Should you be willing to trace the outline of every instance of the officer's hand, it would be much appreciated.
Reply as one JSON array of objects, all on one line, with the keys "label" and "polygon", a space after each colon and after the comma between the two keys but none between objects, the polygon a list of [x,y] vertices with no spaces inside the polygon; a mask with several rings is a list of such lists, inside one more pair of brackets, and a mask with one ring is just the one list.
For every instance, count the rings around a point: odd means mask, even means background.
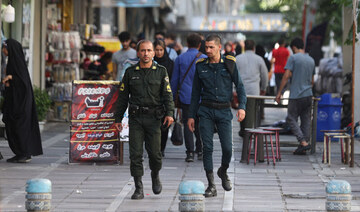
[{"label": "officer's hand", "polygon": [[122,123],[115,123],[116,130],[117,129],[120,133],[122,130]]},{"label": "officer's hand", "polygon": [[237,112],[236,117],[237,115],[238,121],[239,122],[243,121],[244,117],[245,119],[246,114],[245,110],[241,109],[240,108]]},{"label": "officer's hand", "polygon": [[189,118],[187,124],[190,131],[193,132],[195,131],[195,120],[193,118]]},{"label": "officer's hand", "polygon": [[165,125],[167,121],[167,126],[168,128],[174,121],[174,119],[170,116],[166,116],[164,120],[163,125]]},{"label": "officer's hand", "polygon": [[280,93],[276,96],[275,101],[279,104],[281,104],[281,93]]}]

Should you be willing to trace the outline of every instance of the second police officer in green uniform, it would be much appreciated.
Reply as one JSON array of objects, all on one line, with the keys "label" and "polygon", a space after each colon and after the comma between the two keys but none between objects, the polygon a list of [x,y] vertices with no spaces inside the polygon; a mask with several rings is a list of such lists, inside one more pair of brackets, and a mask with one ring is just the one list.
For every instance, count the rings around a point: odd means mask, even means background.
[{"label": "second police officer in green uniform", "polygon": [[194,120],[197,114],[199,117],[200,134],[203,141],[203,163],[208,181],[208,186],[205,192],[205,197],[212,197],[217,195],[217,193],[214,181],[212,152],[213,154],[213,139],[214,127],[216,126],[220,140],[222,151],[221,167],[218,169],[217,174],[221,179],[224,190],[229,191],[232,189],[231,183],[229,178],[227,172],[232,156],[232,120],[233,116],[230,106],[230,102],[232,98],[233,82],[235,85],[239,103],[238,109],[236,115],[239,122],[243,120],[245,116],[246,95],[245,90],[236,66],[234,57],[229,55],[225,57],[220,54],[221,46],[221,40],[219,36],[215,35],[210,35],[205,42],[205,49],[208,59],[201,59],[197,61],[193,84],[188,124],[190,130],[194,131]]},{"label": "second police officer in green uniform", "polygon": [[[152,42],[147,40],[143,40],[138,43],[137,48],[137,54],[140,60],[136,65],[129,67],[126,71],[121,83],[116,112],[115,117],[116,127],[120,132],[122,129],[121,121],[126,110],[129,104],[129,138],[130,170],[131,174],[134,178],[135,186],[135,191],[131,198],[134,199],[144,199],[142,177],[144,173],[143,163],[143,145],[145,141],[145,148],[149,157],[149,166],[151,170],[152,188],[154,194],[160,194],[162,187],[159,177],[159,172],[162,166],[161,144],[160,139],[162,125],[167,128],[174,122],[173,115],[174,105],[172,97],[172,93],[169,82],[169,78],[167,74],[166,68],[153,62],[154,52],[154,48]],[[165,116],[163,124],[160,120]]]}]

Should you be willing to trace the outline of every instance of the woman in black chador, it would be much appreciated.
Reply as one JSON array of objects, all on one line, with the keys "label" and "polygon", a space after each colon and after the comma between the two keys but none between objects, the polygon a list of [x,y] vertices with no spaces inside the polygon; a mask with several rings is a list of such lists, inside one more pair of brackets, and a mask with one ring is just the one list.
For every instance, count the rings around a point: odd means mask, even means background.
[{"label": "woman in black chador", "polygon": [[32,85],[25,60],[22,47],[20,43],[13,39],[7,39],[3,45],[2,51],[8,58],[8,62],[6,68],[6,75],[2,82],[5,84],[3,112],[3,121],[5,124],[5,128],[10,148],[14,152],[15,156],[7,160],[7,162],[22,163],[30,162],[32,156],[42,155],[42,149],[41,140],[33,92]]}]

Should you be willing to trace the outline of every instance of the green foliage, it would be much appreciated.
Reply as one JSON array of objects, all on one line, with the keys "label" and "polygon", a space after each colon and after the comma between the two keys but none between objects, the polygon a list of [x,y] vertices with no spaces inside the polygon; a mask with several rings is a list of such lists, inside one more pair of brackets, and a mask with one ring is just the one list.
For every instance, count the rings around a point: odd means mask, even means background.
[{"label": "green foliage", "polygon": [[35,86],[33,90],[37,113],[38,117],[38,120],[41,121],[45,120],[47,112],[48,112],[52,103],[52,102],[49,95],[48,94],[45,90],[41,90],[40,88],[36,87]]},{"label": "green foliage", "polygon": [[[342,3],[350,1],[352,0],[331,0],[333,1],[325,0],[318,0],[317,9],[315,15],[315,21],[312,26],[315,26],[324,22],[327,21],[328,25],[326,34],[326,38],[324,44],[326,45],[329,41],[329,32],[332,31],[334,32],[334,38],[338,43],[342,43]],[[281,0],[280,3],[281,6],[287,6],[288,10],[282,12],[286,21],[289,22],[290,26],[288,34],[289,37],[298,37],[302,35],[302,25],[304,4],[304,0]]]},{"label": "green foliage", "polygon": [[301,37],[302,33],[302,18],[303,4],[303,0],[281,0],[279,4],[282,8],[286,7],[286,10],[282,10],[281,13],[283,14],[283,18],[288,22],[290,27],[288,31],[287,36],[291,39],[295,37]]},{"label": "green foliage", "polygon": [[339,5],[343,5],[347,7],[350,6],[352,6],[353,1],[351,0],[332,0],[332,2],[338,4]]},{"label": "green foliage", "polygon": [[280,11],[280,3],[279,5],[280,0],[250,0],[252,1],[247,1],[246,4],[245,8],[246,12],[251,13],[279,13]]},{"label": "green foliage", "polygon": [[[353,24],[348,33],[348,35],[344,43],[346,45],[352,45],[353,43]],[[357,33],[360,33],[360,27],[359,25],[360,17],[358,14],[357,19]],[[355,42],[358,42],[358,40],[355,36]]]}]

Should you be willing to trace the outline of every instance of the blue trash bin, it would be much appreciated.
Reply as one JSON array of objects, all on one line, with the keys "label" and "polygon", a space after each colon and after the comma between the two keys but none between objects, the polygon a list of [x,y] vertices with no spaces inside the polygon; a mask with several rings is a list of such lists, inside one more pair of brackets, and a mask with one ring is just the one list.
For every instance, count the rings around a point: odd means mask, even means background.
[{"label": "blue trash bin", "polygon": [[320,96],[321,100],[318,102],[317,121],[317,133],[316,140],[319,141],[323,141],[324,137],[324,133],[320,131],[323,130],[339,130],[341,125],[341,115],[342,103],[339,94],[326,93]]}]

